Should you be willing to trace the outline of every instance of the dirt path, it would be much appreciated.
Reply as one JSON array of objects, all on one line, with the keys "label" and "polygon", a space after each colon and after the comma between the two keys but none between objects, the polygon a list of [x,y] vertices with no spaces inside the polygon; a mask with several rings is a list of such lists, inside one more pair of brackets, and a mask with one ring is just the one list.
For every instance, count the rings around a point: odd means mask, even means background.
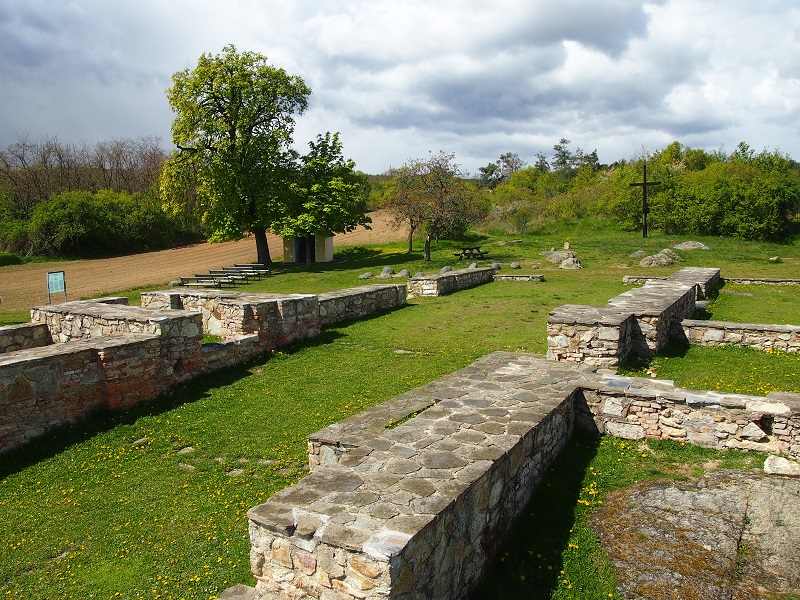
[{"label": "dirt path", "polygon": [[[38,263],[0,267],[0,310],[20,310],[47,303],[46,272],[51,271],[64,271],[68,298],[73,299],[110,293],[141,286],[165,284],[182,276],[192,275],[236,263],[254,262],[256,258],[255,241],[251,238],[238,241],[215,244],[203,243],[180,248],[107,259]],[[334,246],[380,243],[406,240],[407,230],[391,228],[389,215],[383,211],[370,214],[373,221],[371,230],[360,228],[352,233],[334,236]],[[270,254],[273,258],[282,256],[283,250],[281,238],[269,235]]]}]

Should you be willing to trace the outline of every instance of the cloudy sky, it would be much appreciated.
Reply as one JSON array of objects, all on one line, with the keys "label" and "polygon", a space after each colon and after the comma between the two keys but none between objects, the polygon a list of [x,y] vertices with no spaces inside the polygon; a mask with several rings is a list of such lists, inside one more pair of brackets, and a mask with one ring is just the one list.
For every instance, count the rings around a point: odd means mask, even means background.
[{"label": "cloudy sky", "polygon": [[597,149],[600,161],[608,163],[678,141],[691,147],[730,152],[744,139],[755,149],[778,149],[800,160],[800,3],[792,0],[445,0],[4,0],[0,6],[0,147],[25,136],[37,140],[47,136],[74,143],[157,135],[169,149],[172,115],[165,97],[173,72],[194,67],[201,53],[217,54],[228,43],[266,55],[272,64],[302,77],[313,91],[309,110],[297,120],[295,139],[300,150],[319,132],[340,131],[345,153],[362,170],[374,174],[439,149],[455,153],[460,164],[471,173],[509,151],[533,164],[537,151],[549,154],[562,136],[587,152]]}]

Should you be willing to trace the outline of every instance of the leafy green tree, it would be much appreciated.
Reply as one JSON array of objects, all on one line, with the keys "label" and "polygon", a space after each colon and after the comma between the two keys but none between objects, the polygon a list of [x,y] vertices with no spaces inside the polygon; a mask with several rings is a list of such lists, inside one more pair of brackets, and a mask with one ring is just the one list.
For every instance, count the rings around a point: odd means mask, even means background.
[{"label": "leafy green tree", "polygon": [[[272,223],[272,230],[280,236],[304,238],[308,246],[311,242],[311,236],[327,236],[337,233],[346,233],[361,225],[367,227],[372,220],[365,215],[366,178],[355,171],[353,161],[344,159],[339,134],[318,135],[316,142],[309,142],[310,152],[301,158],[301,165],[291,186],[292,196],[283,214]],[[311,248],[307,246],[306,261],[311,262]]]},{"label": "leafy green tree", "polygon": [[489,163],[486,167],[479,167],[480,174],[479,178],[483,187],[493,189],[499,184],[507,181],[513,173],[525,167],[527,163],[515,153],[508,152],[501,155],[499,159],[493,163]]},{"label": "leafy green tree", "polygon": [[240,238],[249,232],[255,237],[259,263],[271,263],[266,232],[283,213],[285,207],[290,201],[291,187],[296,169],[296,154],[291,149],[295,115],[305,112],[311,91],[300,77],[268,64],[265,56],[252,52],[238,53],[234,45],[227,45],[219,55],[203,54],[193,70],[186,69],[173,75],[173,86],[167,90],[167,98],[176,116],[172,125],[172,140],[179,150],[165,164],[161,185],[164,201],[176,210],[184,209],[192,191],[197,198],[192,209],[200,213],[214,241]]},{"label": "leafy green tree", "polygon": [[454,163],[455,155],[441,151],[424,159],[410,160],[396,172],[389,207],[394,214],[398,224],[408,222],[410,227],[409,242],[409,253],[412,248],[412,235],[417,228],[422,228],[426,234],[423,260],[431,260],[431,242],[449,233],[464,232],[468,226],[477,222],[485,216],[487,207],[475,185],[466,180],[466,175],[458,164]]}]

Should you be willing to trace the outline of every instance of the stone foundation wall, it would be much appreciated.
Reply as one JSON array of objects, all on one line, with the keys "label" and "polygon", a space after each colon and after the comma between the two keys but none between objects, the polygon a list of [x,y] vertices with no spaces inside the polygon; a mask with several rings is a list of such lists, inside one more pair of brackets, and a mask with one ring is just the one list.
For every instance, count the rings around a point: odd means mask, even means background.
[{"label": "stone foundation wall", "polygon": [[548,321],[548,347],[547,356],[549,360],[577,363],[587,363],[598,367],[613,368],[623,363],[632,349],[631,337],[636,326],[634,315],[620,316],[616,311],[580,305],[564,305],[551,312]]},{"label": "stone foundation wall", "polygon": [[675,388],[670,382],[616,376],[610,376],[583,387],[584,396],[600,432],[628,439],[662,438],[721,449],[755,450],[800,457],[800,394],[773,392],[763,397]]},{"label": "stone foundation wall", "polygon": [[142,307],[149,310],[170,308],[201,314],[203,331],[220,337],[225,341],[234,340],[242,336],[257,335],[261,351],[287,345],[295,341],[318,335],[321,328],[317,296],[305,294],[260,294],[228,291],[197,290],[193,291],[158,291],[142,293]]},{"label": "stone foundation wall", "polygon": [[466,598],[503,543],[511,521],[525,505],[547,467],[569,439],[574,427],[589,427],[627,439],[664,438],[723,449],[736,448],[800,456],[800,394],[771,393],[767,398],[688,390],[657,380],[600,375],[588,366],[553,362],[536,355],[496,352],[468,367],[308,436],[312,473],[249,511],[252,572],[258,582],[254,588],[238,585],[235,592],[255,600],[305,598],[332,600],[390,598],[424,600]]},{"label": "stone foundation wall", "polygon": [[0,327],[0,354],[10,352],[45,346],[53,343],[48,328],[46,324],[37,324],[27,323],[23,324]]},{"label": "stone foundation wall", "polygon": [[[438,398],[434,405],[391,430],[384,425],[399,411],[399,404],[391,402],[383,419],[367,418],[362,422],[361,444],[339,455],[339,461],[321,465],[299,483],[281,491],[250,511],[251,567],[258,581],[253,598],[288,598],[373,599],[391,597],[400,600],[467,598],[487,565],[498,553],[514,518],[523,509],[544,473],[572,434],[576,386],[557,387],[581,376],[579,371],[528,355],[496,352],[461,371],[419,389],[415,397],[425,402]],[[540,392],[534,382],[545,376],[555,387]],[[358,435],[358,424],[350,421],[342,435]],[[335,431],[329,428],[315,439],[335,438]]]},{"label": "stone foundation wall", "polygon": [[[91,412],[102,408],[123,409],[153,399],[176,384],[207,372],[239,364],[267,351],[319,334],[322,325],[406,304],[404,285],[375,285],[319,295],[287,294],[254,294],[200,290],[151,292],[142,295],[142,307],[127,306],[127,298],[108,298],[32,308],[32,324],[0,328],[0,417],[0,452],[26,442],[50,429],[85,418]],[[202,344],[203,331],[221,336],[221,343]]]},{"label": "stone foundation wall", "polygon": [[120,334],[137,333],[162,335],[166,337],[180,335],[196,336],[202,332],[196,315],[174,311],[152,310],[127,305],[127,297],[68,302],[60,304],[35,307],[31,309],[31,322],[46,325],[54,343],[64,343],[81,339],[88,339]]},{"label": "stone foundation wall", "polygon": [[318,295],[320,320],[322,327],[348,320],[358,319],[376,312],[398,308],[406,304],[407,288],[406,284],[375,284],[323,293]]},{"label": "stone foundation wall", "polygon": [[423,277],[409,277],[408,282],[408,297],[433,296],[445,295],[460,290],[492,282],[494,278],[495,270],[490,268],[476,268],[456,270],[441,274],[437,274]]},{"label": "stone foundation wall", "polygon": [[583,362],[607,369],[617,368],[631,355],[649,358],[659,353],[670,341],[683,335],[680,322],[694,314],[696,299],[707,296],[719,281],[719,269],[707,269],[687,268],[666,279],[648,280],[643,287],[627,291],[611,299],[605,308],[579,305],[563,305],[553,310],[548,319],[548,357],[555,361]]},{"label": "stone foundation wall", "polygon": [[692,345],[713,347],[731,345],[750,347],[762,351],[775,350],[792,353],[800,352],[800,326],[796,325],[761,324],[745,324],[733,322],[694,320],[687,319],[681,322],[683,331],[687,339]]},{"label": "stone foundation wall", "polygon": [[168,388],[180,375],[162,354],[161,337],[151,334],[130,334],[121,336],[82,340],[67,344],[57,344],[0,355],[0,450],[16,446],[42,435],[53,428],[82,420],[95,411],[102,409],[128,408],[141,402],[153,399]]}]

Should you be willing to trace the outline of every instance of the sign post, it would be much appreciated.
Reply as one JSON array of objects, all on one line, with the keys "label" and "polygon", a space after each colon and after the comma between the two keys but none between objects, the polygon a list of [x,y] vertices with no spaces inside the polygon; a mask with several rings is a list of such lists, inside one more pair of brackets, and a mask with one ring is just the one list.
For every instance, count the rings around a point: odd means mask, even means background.
[{"label": "sign post", "polygon": [[643,197],[642,211],[643,219],[643,227],[642,225],[643,238],[647,238],[647,215],[649,212],[649,208],[647,200],[647,185],[658,185],[662,183],[660,181],[652,182],[647,182],[646,163],[643,166],[643,181],[639,183],[631,183],[630,186],[638,186],[642,187]]},{"label": "sign post", "polygon": [[67,301],[67,297],[64,271],[58,271],[56,272],[47,272],[48,305],[51,303],[51,295],[57,293],[63,293],[65,302]]}]

